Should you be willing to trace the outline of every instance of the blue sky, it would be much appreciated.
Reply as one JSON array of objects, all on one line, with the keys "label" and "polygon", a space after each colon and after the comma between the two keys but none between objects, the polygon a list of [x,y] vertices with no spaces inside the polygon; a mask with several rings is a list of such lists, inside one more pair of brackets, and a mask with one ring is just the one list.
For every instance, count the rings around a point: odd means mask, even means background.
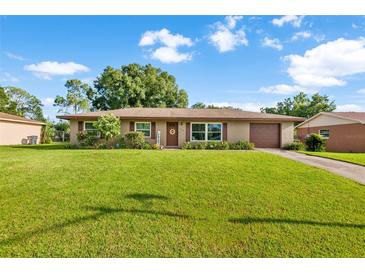
[{"label": "blue sky", "polygon": [[190,105],[198,101],[220,105],[231,105],[248,110],[258,111],[260,107],[269,106],[302,90],[311,93],[318,91],[322,94],[327,94],[335,101],[340,111],[365,111],[365,27],[365,17],[356,16],[167,16],[0,16],[0,85],[11,85],[23,88],[43,100],[45,114],[53,119],[58,111],[52,105],[53,98],[57,95],[65,95],[64,84],[66,80],[76,78],[91,83],[108,64],[115,67],[135,62],[142,64],[150,63],[167,71],[176,77],[179,86],[188,92]]}]

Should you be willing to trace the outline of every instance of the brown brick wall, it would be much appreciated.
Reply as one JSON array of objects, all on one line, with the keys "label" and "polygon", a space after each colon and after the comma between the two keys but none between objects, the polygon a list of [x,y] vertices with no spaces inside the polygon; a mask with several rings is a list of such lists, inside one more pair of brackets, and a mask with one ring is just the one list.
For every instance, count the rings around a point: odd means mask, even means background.
[{"label": "brown brick wall", "polygon": [[315,133],[319,133],[319,129],[328,129],[330,132],[330,136],[326,143],[326,151],[343,152],[365,152],[365,125],[361,124],[347,124],[345,125],[338,125],[326,126],[303,128],[297,128],[297,135],[300,140],[304,141],[307,134]]}]

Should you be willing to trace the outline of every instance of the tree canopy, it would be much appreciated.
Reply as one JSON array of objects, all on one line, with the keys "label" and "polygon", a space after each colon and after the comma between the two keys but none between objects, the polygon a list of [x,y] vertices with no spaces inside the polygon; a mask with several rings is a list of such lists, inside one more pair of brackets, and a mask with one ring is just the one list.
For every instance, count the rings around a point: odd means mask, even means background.
[{"label": "tree canopy", "polygon": [[261,112],[286,115],[308,118],[320,112],[330,112],[336,109],[336,105],[334,101],[330,101],[329,97],[326,95],[321,95],[318,93],[313,94],[310,98],[305,92],[301,92],[292,98],[287,98],[283,101],[277,103],[276,107],[271,107],[261,108]]},{"label": "tree canopy", "polygon": [[202,102],[198,102],[194,104],[190,107],[194,109],[228,109],[241,110],[240,108],[236,108],[231,106],[217,106],[213,104],[207,105]]},{"label": "tree canopy", "polygon": [[0,87],[0,111],[3,112],[20,116],[36,120],[44,120],[41,101],[35,96],[30,94],[26,91],[20,88],[8,86],[9,87]]},{"label": "tree canopy", "polygon": [[94,109],[103,110],[115,109],[129,107],[187,107],[188,103],[188,96],[185,90],[178,88],[175,77],[164,71],[149,64],[144,66],[137,64],[129,64],[116,69],[109,66],[100,74],[94,82],[95,89],[91,92],[88,95]]},{"label": "tree canopy", "polygon": [[90,103],[87,97],[92,93],[92,89],[85,83],[79,80],[75,79],[70,79],[72,80],[67,80],[65,86],[67,90],[66,96],[64,97],[57,95],[54,101],[54,106],[59,107],[59,112],[68,113],[70,108],[74,114],[81,112],[86,111],[90,109]]}]

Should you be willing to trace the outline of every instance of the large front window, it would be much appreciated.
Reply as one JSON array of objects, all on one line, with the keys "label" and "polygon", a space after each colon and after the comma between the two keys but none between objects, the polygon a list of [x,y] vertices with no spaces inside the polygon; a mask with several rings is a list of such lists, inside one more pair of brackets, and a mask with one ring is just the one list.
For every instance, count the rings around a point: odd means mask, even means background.
[{"label": "large front window", "polygon": [[135,131],[138,131],[143,133],[145,137],[151,137],[151,123],[149,122],[136,122],[135,125]]},{"label": "large front window", "polygon": [[220,123],[192,123],[191,126],[191,141],[222,141],[222,124]]},{"label": "large front window", "polygon": [[96,132],[97,130],[94,126],[94,122],[85,122],[84,125],[84,130],[87,131],[91,131]]}]

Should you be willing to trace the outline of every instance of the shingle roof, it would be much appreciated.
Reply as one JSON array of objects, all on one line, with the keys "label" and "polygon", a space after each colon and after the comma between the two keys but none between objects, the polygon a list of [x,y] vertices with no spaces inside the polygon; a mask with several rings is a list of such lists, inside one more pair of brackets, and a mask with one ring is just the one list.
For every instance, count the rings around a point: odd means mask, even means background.
[{"label": "shingle roof", "polygon": [[41,125],[45,124],[44,122],[28,119],[23,117],[6,113],[0,112],[0,121],[8,121],[19,122],[31,124],[37,124]]},{"label": "shingle roof", "polygon": [[325,113],[331,114],[344,118],[354,120],[356,120],[362,123],[365,123],[365,112],[325,112]]},{"label": "shingle roof", "polygon": [[171,119],[194,120],[246,120],[265,120],[288,121],[296,121],[300,122],[305,120],[305,118],[289,116],[246,111],[230,109],[201,109],[179,108],[123,108],[125,109],[120,109],[105,111],[91,112],[72,115],[59,115],[58,118],[63,119],[79,119],[96,118],[105,114],[112,113],[118,117],[129,119]]}]

